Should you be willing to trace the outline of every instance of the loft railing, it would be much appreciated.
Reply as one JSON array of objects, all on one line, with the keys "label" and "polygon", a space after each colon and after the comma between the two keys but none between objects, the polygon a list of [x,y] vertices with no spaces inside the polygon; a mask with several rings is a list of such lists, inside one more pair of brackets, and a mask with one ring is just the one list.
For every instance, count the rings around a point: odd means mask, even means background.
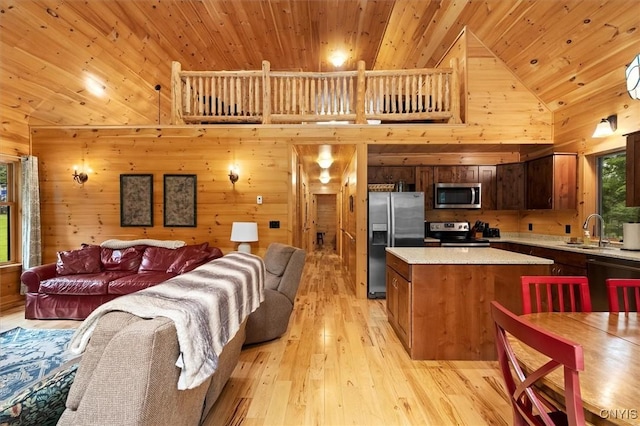
[{"label": "loft railing", "polygon": [[218,123],[290,123],[342,121],[364,124],[371,120],[403,122],[430,121],[460,123],[460,90],[457,67],[457,61],[453,60],[450,68],[417,69],[386,71],[366,71],[364,61],[359,61],[357,71],[324,72],[320,73],[271,71],[269,61],[263,61],[261,71],[182,71],[180,63],[172,62],[172,124],[195,123],[205,124]]}]

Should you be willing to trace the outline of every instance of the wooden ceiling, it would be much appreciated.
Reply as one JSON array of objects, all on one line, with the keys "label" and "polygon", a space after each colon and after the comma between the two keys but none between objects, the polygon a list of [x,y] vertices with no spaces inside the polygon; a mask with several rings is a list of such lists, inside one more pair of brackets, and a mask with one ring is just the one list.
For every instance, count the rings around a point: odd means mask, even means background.
[{"label": "wooden ceiling", "polygon": [[[396,69],[434,66],[466,25],[492,51],[554,112],[587,100],[597,93],[619,96],[623,88],[624,68],[638,52],[640,44],[640,8],[638,0],[486,0],[482,1],[458,0],[149,0],[0,0],[0,112],[2,141],[14,147],[28,143],[28,125],[139,125],[170,124],[170,61],[180,61],[184,70],[215,70],[260,69],[262,59],[270,60],[272,70],[333,71],[327,57],[336,50],[344,49],[349,57],[342,69],[355,69],[356,61],[364,60],[368,69]],[[106,92],[101,98],[88,93],[85,82],[90,76],[100,81]]]}]

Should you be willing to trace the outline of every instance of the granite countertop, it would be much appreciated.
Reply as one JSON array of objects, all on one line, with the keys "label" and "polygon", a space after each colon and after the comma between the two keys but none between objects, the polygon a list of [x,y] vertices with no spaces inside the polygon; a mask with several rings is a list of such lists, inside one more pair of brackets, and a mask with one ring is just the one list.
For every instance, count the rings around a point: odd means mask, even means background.
[{"label": "granite countertop", "polygon": [[516,243],[577,253],[588,255],[621,259],[640,262],[640,251],[625,250],[615,246],[611,246],[602,248],[597,246],[597,241],[594,241],[590,246],[567,244],[568,238],[541,236],[523,236],[519,234],[511,235],[507,234],[500,238],[486,238],[491,242],[497,242]]},{"label": "granite countertop", "polygon": [[[586,246],[581,244],[567,244],[568,238],[564,238],[556,236],[538,235],[523,235],[520,233],[503,233],[502,237],[499,238],[483,237],[493,243],[501,242],[504,243],[515,243],[552,249],[560,250],[594,256],[614,258],[640,262],[640,251],[623,250],[618,246],[611,246],[602,248],[597,246],[597,240],[590,245]],[[425,243],[436,243],[440,240],[433,238],[424,238]]]},{"label": "granite countertop", "polygon": [[457,247],[453,248],[445,247],[387,247],[386,251],[393,254],[409,264],[438,264],[493,265],[500,264],[504,265],[513,264],[553,264],[553,260],[508,251],[490,248],[472,247]]}]

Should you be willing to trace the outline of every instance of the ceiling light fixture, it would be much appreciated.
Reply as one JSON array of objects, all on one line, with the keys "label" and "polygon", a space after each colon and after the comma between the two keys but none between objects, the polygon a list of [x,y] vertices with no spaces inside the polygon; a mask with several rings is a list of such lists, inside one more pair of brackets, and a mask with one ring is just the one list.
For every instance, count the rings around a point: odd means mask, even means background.
[{"label": "ceiling light fixture", "polygon": [[323,169],[320,174],[319,179],[322,184],[326,184],[330,181],[330,177],[329,173],[327,169]]},{"label": "ceiling light fixture", "polygon": [[609,136],[613,134],[617,128],[617,115],[614,114],[602,119],[598,124],[592,136],[592,137],[597,138],[601,138]]},{"label": "ceiling light fixture", "polygon": [[329,56],[329,60],[335,68],[336,67],[341,67],[345,63],[347,59],[347,54],[340,50],[336,50]]},{"label": "ceiling light fixture", "polygon": [[328,169],[334,161],[332,155],[332,149],[331,145],[321,145],[319,148],[319,153],[317,161],[318,165],[323,169]]},{"label": "ceiling light fixture", "polygon": [[99,79],[92,75],[88,75],[85,79],[85,86],[88,91],[95,96],[100,97],[104,96],[106,90],[106,86]]},{"label": "ceiling light fixture", "polygon": [[626,78],[627,90],[629,94],[632,99],[640,100],[640,53],[631,61],[625,72]]}]

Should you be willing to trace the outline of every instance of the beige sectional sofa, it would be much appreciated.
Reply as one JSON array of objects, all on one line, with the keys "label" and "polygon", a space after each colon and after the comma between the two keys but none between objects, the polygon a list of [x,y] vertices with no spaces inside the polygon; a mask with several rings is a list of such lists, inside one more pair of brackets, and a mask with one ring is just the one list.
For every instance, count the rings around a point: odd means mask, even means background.
[{"label": "beige sectional sofa", "polygon": [[65,410],[57,425],[127,425],[146,426],[169,425],[197,425],[202,422],[212,407],[238,362],[240,352],[245,339],[245,322],[221,353],[216,371],[209,379],[195,389],[178,390],[176,384],[181,370],[174,364],[180,352],[174,323],[167,318],[144,319],[125,312],[111,312],[100,318],[85,352],[68,396]]}]

